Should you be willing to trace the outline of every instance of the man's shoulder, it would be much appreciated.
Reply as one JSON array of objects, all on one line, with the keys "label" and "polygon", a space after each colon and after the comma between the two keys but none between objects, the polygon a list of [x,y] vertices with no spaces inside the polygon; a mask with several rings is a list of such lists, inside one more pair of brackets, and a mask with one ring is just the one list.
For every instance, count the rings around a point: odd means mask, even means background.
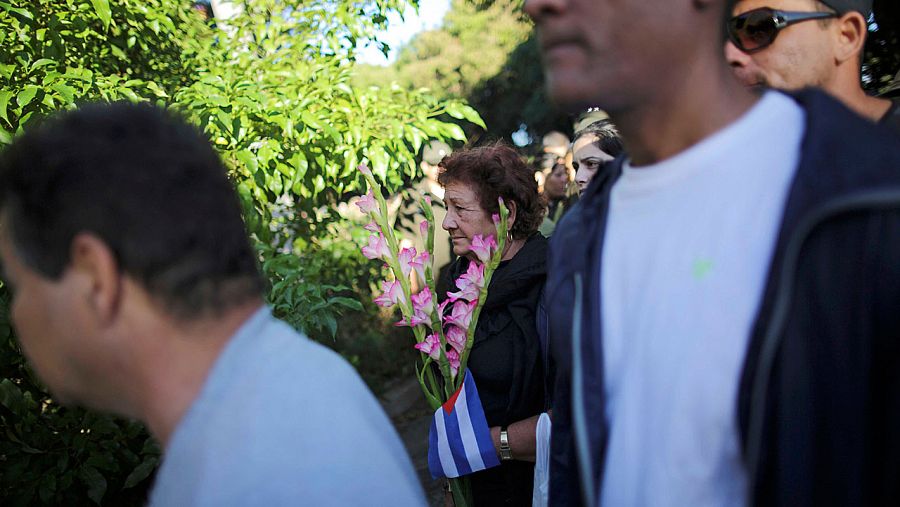
[{"label": "man's shoulder", "polygon": [[[357,486],[348,489],[343,484],[350,480],[350,470],[362,470],[375,479],[363,481],[372,488],[376,479],[399,490],[405,499],[416,498],[416,484],[406,479],[411,473],[406,455],[389,421],[375,398],[352,367],[335,352],[310,340],[286,324],[271,318],[224,353],[200,395],[182,421],[167,450],[155,495],[156,505],[177,504],[168,501],[192,495],[203,497],[197,504],[241,504],[241,499],[266,499],[276,503],[301,502],[335,504],[364,497]],[[362,453],[356,458],[368,460],[363,464],[353,462],[355,453]]]},{"label": "man's shoulder", "polygon": [[805,90],[793,95],[807,113],[806,131],[802,145],[801,163],[798,173],[799,183],[819,192],[824,196],[834,196],[858,190],[900,186],[900,144],[892,132],[857,115],[835,99],[820,91],[814,90]]},{"label": "man's shoulder", "polygon": [[879,122],[879,124],[893,131],[896,135],[900,136],[900,97],[889,99],[891,102],[891,106]]}]

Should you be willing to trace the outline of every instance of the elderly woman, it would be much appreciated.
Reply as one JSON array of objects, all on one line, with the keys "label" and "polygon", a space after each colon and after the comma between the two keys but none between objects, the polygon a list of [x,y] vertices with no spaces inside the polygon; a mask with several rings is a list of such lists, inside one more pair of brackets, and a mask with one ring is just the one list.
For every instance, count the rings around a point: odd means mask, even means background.
[{"label": "elderly woman", "polygon": [[589,124],[575,133],[575,138],[572,144],[573,158],[573,165],[576,170],[575,180],[580,194],[584,192],[590,182],[600,169],[620,155],[624,151],[618,132],[613,124],[607,118]]},{"label": "elderly woman", "polygon": [[[450,270],[451,281],[463,273],[474,256],[470,245],[475,235],[496,235],[492,215],[499,212],[498,197],[502,197],[509,210],[509,234],[500,265],[493,275],[486,300],[478,322],[468,365],[477,386],[501,466],[470,475],[475,505],[531,505],[535,449],[535,428],[539,414],[544,410],[545,398],[540,340],[536,328],[536,309],[546,275],[547,240],[537,233],[544,209],[532,172],[512,148],[499,144],[454,153],[441,161],[438,181],[444,188],[447,213],[442,225],[450,234],[454,253],[459,256]],[[501,449],[501,439],[510,447]]]}]

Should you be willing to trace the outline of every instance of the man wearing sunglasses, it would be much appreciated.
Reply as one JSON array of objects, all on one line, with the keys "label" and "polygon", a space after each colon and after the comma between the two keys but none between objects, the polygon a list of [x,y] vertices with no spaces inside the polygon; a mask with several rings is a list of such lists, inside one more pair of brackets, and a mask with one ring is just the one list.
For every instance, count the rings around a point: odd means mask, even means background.
[{"label": "man wearing sunglasses", "polygon": [[734,8],[734,15],[727,23],[728,41],[725,47],[726,58],[737,76],[745,85],[794,90],[812,86],[819,87],[831,94],[857,113],[874,121],[886,124],[900,133],[900,110],[895,102],[867,95],[860,85],[860,67],[867,30],[867,20],[872,8],[872,0],[738,0]]},{"label": "man wearing sunglasses", "polygon": [[748,89],[735,80],[723,56],[723,23],[732,16],[733,0],[525,0],[524,9],[535,21],[550,98],[569,110],[590,105],[604,109],[618,128],[627,152],[589,184],[582,197],[558,225],[551,240],[546,287],[549,346],[555,367],[552,419],[550,500],[553,505],[653,506],[761,506],[900,505],[900,209],[900,147],[891,133],[849,111],[826,94],[812,88],[790,96],[778,91]]}]

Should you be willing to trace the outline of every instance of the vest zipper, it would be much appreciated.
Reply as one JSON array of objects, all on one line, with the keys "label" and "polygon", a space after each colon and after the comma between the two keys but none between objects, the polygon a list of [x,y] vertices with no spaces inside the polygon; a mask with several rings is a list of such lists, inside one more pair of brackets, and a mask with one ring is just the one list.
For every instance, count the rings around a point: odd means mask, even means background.
[{"label": "vest zipper", "polygon": [[572,412],[576,455],[583,503],[586,507],[594,504],[591,500],[594,491],[592,458],[590,451],[587,418],[585,413],[582,350],[581,346],[583,302],[583,281],[581,272],[574,272],[574,295],[572,333]]},{"label": "vest zipper", "polygon": [[771,374],[789,313],[794,284],[794,276],[798,264],[801,249],[813,230],[826,221],[845,213],[857,211],[874,211],[900,207],[900,189],[883,190],[857,193],[844,197],[833,199],[811,212],[800,222],[788,241],[780,271],[781,273],[770,323],[764,335],[759,354],[759,362],[754,374],[751,388],[750,417],[746,450],[748,477],[748,507],[755,505],[754,494],[758,477],[766,399]]}]

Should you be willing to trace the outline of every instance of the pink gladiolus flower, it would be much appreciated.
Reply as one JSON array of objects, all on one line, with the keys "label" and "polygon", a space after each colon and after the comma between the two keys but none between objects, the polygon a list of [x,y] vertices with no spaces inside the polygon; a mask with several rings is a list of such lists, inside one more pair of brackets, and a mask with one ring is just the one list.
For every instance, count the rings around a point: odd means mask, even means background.
[{"label": "pink gladiolus flower", "polygon": [[424,237],[423,238],[427,237],[429,230],[429,223],[427,220],[423,220],[419,225],[420,230],[420,234]]},{"label": "pink gladiolus flower", "polygon": [[446,354],[448,361],[450,365],[451,372],[451,376],[455,377],[458,372],[460,365],[460,358],[459,353],[455,350],[451,348],[451,350],[447,351]]},{"label": "pink gladiolus flower", "polygon": [[398,259],[403,275],[408,277],[410,272],[413,268],[413,262],[415,257],[417,253],[415,248],[404,248],[399,252]]},{"label": "pink gladiolus flower", "polygon": [[428,355],[434,360],[438,360],[440,356],[440,341],[436,334],[431,334],[425,338],[422,342],[415,345],[414,348]]},{"label": "pink gladiolus flower", "polygon": [[429,315],[424,314],[420,312],[416,312],[412,317],[408,319],[404,318],[394,323],[394,327],[415,327],[422,324],[426,324],[430,329],[431,325],[431,320]]},{"label": "pink gladiolus flower", "polygon": [[374,299],[375,304],[382,307],[389,307],[393,306],[399,302],[403,296],[403,292],[401,284],[397,280],[392,281],[382,281],[382,294]]},{"label": "pink gladiolus flower", "polygon": [[410,320],[410,327],[414,327],[423,324],[430,328],[432,327],[431,316],[427,314],[416,312]]},{"label": "pink gladiolus flower", "polygon": [[380,227],[375,221],[369,223],[363,228],[366,230],[373,233],[380,233],[381,231]]},{"label": "pink gladiolus flower", "polygon": [[431,205],[432,203],[432,198],[431,200],[430,196],[425,196],[424,199],[425,200],[427,204]]},{"label": "pink gladiolus flower", "polygon": [[444,316],[446,306],[452,302],[450,299],[446,299],[441,303],[439,304],[438,309],[438,313],[441,317],[443,321],[443,314]]},{"label": "pink gladiolus flower", "polygon": [[368,245],[362,248],[362,252],[365,257],[369,259],[386,258],[390,256],[390,251],[387,245],[387,243],[383,235],[379,234],[374,234],[369,236]]},{"label": "pink gladiolus flower", "polygon": [[467,340],[467,332],[463,329],[457,326],[450,326],[446,329],[445,334],[448,344],[458,353],[462,352],[465,348]]},{"label": "pink gladiolus flower", "polygon": [[461,299],[454,302],[451,314],[444,317],[444,323],[458,326],[464,329],[468,329],[472,318],[473,313],[477,304],[477,299],[470,302]]},{"label": "pink gladiolus flower", "polygon": [[410,263],[411,265],[416,271],[421,279],[421,280],[425,281],[425,266],[430,263],[430,256],[427,251],[423,251],[421,254]]},{"label": "pink gladiolus flower", "polygon": [[428,288],[425,288],[417,294],[411,296],[414,314],[410,320],[410,325],[413,326],[424,324],[430,327],[432,326],[431,313],[434,307],[432,294]]},{"label": "pink gladiolus flower", "polygon": [[494,236],[488,236],[486,240],[482,235],[475,235],[472,239],[470,246],[470,250],[475,254],[482,263],[486,263],[490,260],[493,250],[497,248],[497,244],[493,237]]},{"label": "pink gladiolus flower", "polygon": [[374,211],[378,208],[378,204],[371,189],[369,192],[357,200],[356,204],[362,212],[366,214],[370,213]]},{"label": "pink gladiolus flower", "polygon": [[362,173],[365,175],[370,175],[372,174],[370,169],[368,168],[366,164],[362,163],[358,165],[357,169]]},{"label": "pink gladiolus flower", "polygon": [[496,228],[497,227],[498,227],[500,223],[500,215],[498,214],[492,214],[492,220]]},{"label": "pink gladiolus flower", "polygon": [[467,301],[477,300],[479,292],[484,283],[484,265],[476,262],[471,262],[468,267],[467,272],[460,276],[456,282],[456,286],[459,290],[454,293],[448,293],[449,300],[454,301],[459,299],[463,299]]},{"label": "pink gladiolus flower", "polygon": [[432,295],[429,288],[426,287],[417,294],[412,295],[411,298],[415,312],[421,312],[426,314],[430,314],[434,308]]}]

